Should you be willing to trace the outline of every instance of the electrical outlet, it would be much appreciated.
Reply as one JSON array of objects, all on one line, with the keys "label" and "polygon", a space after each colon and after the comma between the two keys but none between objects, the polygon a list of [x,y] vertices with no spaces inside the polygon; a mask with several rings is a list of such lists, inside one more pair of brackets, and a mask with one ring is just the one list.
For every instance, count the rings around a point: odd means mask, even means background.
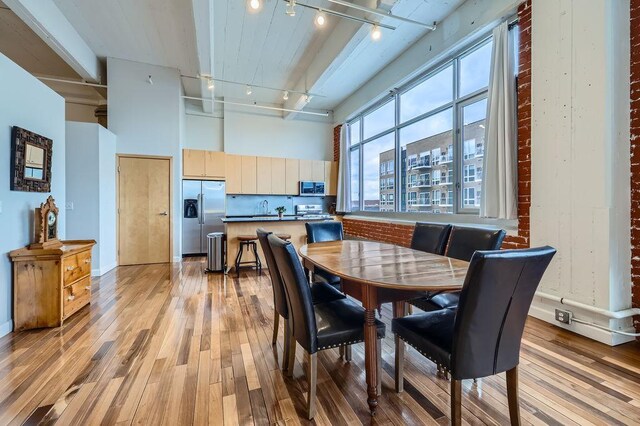
[{"label": "electrical outlet", "polygon": [[572,318],[572,312],[570,311],[555,309],[555,317],[556,321],[567,324],[571,324]]},{"label": "electrical outlet", "polygon": [[67,201],[65,204],[66,210],[73,210],[74,208],[74,203],[70,201]]}]

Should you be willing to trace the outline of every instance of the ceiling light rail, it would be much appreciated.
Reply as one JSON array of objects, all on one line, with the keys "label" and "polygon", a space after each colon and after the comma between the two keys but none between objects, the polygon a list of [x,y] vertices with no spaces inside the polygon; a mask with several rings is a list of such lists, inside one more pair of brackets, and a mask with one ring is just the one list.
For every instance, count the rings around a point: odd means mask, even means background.
[{"label": "ceiling light rail", "polygon": [[428,24],[392,14],[390,11],[386,11],[378,9],[371,8],[352,3],[344,0],[328,0],[329,2],[351,8],[384,17],[390,18],[404,22],[421,26],[429,30],[434,31],[436,30],[436,23]]},{"label": "ceiling light rail", "polygon": [[[371,20],[354,16],[340,12],[329,9],[326,9],[304,3],[299,1],[295,1],[294,5],[299,6],[317,11],[324,14],[331,15],[350,20],[367,24],[395,31],[396,27],[390,25],[384,24]],[[290,0],[283,0],[285,3],[290,4]]]},{"label": "ceiling light rail", "polygon": [[242,86],[247,87],[276,91],[289,94],[309,95],[310,96],[320,98],[325,98],[325,96],[313,93],[302,91],[293,90],[284,88],[278,88],[267,86],[258,85],[250,83],[233,81],[217,78],[212,77],[209,75],[201,74],[198,76],[181,75],[182,78],[196,79],[200,80],[204,80],[208,82],[215,82],[224,83]]},{"label": "ceiling light rail", "polygon": [[291,109],[278,107],[272,107],[263,105],[259,105],[255,102],[252,104],[237,102],[198,97],[186,96],[180,96],[184,99],[203,101],[208,101],[214,103],[233,105],[246,107],[250,107],[277,111],[288,112],[317,116],[328,117],[330,112],[316,112],[300,110]]}]

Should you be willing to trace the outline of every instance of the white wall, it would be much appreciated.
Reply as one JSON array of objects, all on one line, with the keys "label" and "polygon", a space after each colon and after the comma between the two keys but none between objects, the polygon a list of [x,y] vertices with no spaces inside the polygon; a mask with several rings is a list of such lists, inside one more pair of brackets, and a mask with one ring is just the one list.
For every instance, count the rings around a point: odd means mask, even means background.
[{"label": "white wall", "polygon": [[[178,69],[169,68],[112,58],[108,58],[108,120],[109,128],[117,137],[117,152],[121,153],[173,157],[173,185],[173,243],[174,261],[180,260],[181,250],[180,221],[182,163],[181,158],[181,130],[182,111],[181,86]],[[153,84],[148,83],[148,75],[152,75]]]},{"label": "white wall", "polygon": [[20,248],[33,242],[33,210],[46,200],[49,194],[25,192],[10,191],[9,172],[11,139],[11,126],[18,126],[53,139],[52,180],[51,193],[60,209],[59,238],[65,238],[65,104],[63,98],[0,53],[0,121],[0,132],[2,143],[0,150],[0,201],[2,205],[0,213],[0,337],[11,331],[12,279],[11,264],[7,254],[11,250]]},{"label": "white wall", "polygon": [[[588,8],[580,1],[535,0],[532,10],[532,164],[531,246],[550,244],[559,250],[545,277],[540,291],[606,310],[616,311],[631,307],[629,214],[630,210],[629,151],[629,3],[623,0],[591,0]],[[617,328],[631,328],[631,320],[609,321],[606,317],[584,310],[570,308],[578,318]],[[567,327],[577,332],[610,344],[620,343],[624,338],[575,324]],[[535,302],[532,314],[553,323],[553,310],[559,305],[540,299]]]},{"label": "white wall", "polygon": [[214,151],[224,151],[224,147],[223,118],[215,117],[207,117],[190,113],[187,109],[185,119],[185,129],[184,148]]},{"label": "white wall", "polygon": [[249,107],[225,106],[224,113],[224,150],[228,153],[249,155],[296,158],[305,159],[333,160],[333,125],[325,121],[312,121],[304,119],[300,116],[294,120],[284,120],[280,112],[263,112]]},{"label": "white wall", "polygon": [[92,275],[97,276],[104,274],[116,266],[116,193],[115,189],[116,181],[116,136],[98,124],[77,122],[66,122],[66,163],[74,165],[66,169],[67,231],[67,239],[94,239],[97,243],[93,250]]}]

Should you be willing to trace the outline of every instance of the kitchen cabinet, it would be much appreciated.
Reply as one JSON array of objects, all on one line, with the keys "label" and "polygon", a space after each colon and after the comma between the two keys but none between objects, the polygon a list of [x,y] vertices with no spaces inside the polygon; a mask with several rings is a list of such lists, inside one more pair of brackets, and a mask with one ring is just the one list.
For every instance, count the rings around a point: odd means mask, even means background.
[{"label": "kitchen cabinet", "polygon": [[241,156],[230,154],[225,155],[226,171],[226,192],[229,194],[242,194],[242,165]]},{"label": "kitchen cabinet", "polygon": [[337,196],[338,169],[338,163],[334,161],[325,161],[324,164],[325,167],[326,195],[331,196]]},{"label": "kitchen cabinet", "polygon": [[257,156],[241,156],[241,194],[257,194]]},{"label": "kitchen cabinet", "polygon": [[199,150],[187,149],[183,149],[183,175],[185,178],[212,179],[226,179],[226,167],[225,152],[220,152]]},{"label": "kitchen cabinet", "polygon": [[325,172],[325,168],[324,161],[320,160],[314,160],[310,163],[312,163],[312,175],[311,180],[314,181],[320,182],[324,182],[326,181]]},{"label": "kitchen cabinet", "polygon": [[195,177],[200,178],[205,176],[205,151],[188,149],[183,149],[183,175],[186,177]]},{"label": "kitchen cabinet", "polygon": [[299,181],[313,181],[313,160],[304,160],[300,159],[299,162]]},{"label": "kitchen cabinet", "polygon": [[226,175],[226,171],[225,152],[204,151],[205,171],[205,177],[221,179],[225,179]]},{"label": "kitchen cabinet", "polygon": [[256,157],[256,194],[272,194],[272,173],[272,158],[268,157]]},{"label": "kitchen cabinet", "polygon": [[285,190],[284,194],[289,195],[299,195],[299,187],[300,175],[299,171],[300,167],[300,161],[296,159],[290,159],[286,158],[285,161],[285,180],[286,178],[285,186]]},{"label": "kitchen cabinet", "polygon": [[[286,165],[287,159],[281,158],[271,158],[271,193],[276,195],[287,194],[287,188]],[[296,170],[296,180],[297,178],[297,168]]]}]

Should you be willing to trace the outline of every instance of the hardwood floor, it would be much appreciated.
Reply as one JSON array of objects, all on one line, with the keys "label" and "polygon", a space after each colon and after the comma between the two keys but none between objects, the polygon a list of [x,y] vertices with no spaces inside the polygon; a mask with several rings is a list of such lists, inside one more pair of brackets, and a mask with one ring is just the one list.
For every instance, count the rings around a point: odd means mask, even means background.
[{"label": "hardwood floor", "polygon": [[[92,304],[72,317],[62,328],[27,331],[0,338],[0,425],[11,424],[187,424],[304,424],[304,394],[307,386],[302,367],[303,353],[299,348],[293,380],[283,376],[277,368],[282,350],[282,330],[276,349],[271,346],[273,316],[270,283],[266,273],[257,278],[253,272],[242,273],[240,280],[218,274],[204,275],[200,258],[178,264],[121,267],[94,281]],[[640,423],[640,343],[609,348],[531,318],[527,325],[521,354],[520,377],[521,416],[524,424],[604,425]],[[354,346],[352,363],[340,361],[337,348],[318,354],[318,411],[314,422],[320,424],[448,424],[449,382],[436,374],[436,367],[412,349],[406,349],[404,393],[395,394],[393,379],[394,340],[389,326],[383,348],[383,391],[377,416],[370,418],[366,402],[363,344]],[[504,374],[482,380],[475,386],[471,380],[463,383],[462,421],[471,424],[509,424]],[[389,325],[391,314],[390,306],[383,306],[383,320]]]}]

